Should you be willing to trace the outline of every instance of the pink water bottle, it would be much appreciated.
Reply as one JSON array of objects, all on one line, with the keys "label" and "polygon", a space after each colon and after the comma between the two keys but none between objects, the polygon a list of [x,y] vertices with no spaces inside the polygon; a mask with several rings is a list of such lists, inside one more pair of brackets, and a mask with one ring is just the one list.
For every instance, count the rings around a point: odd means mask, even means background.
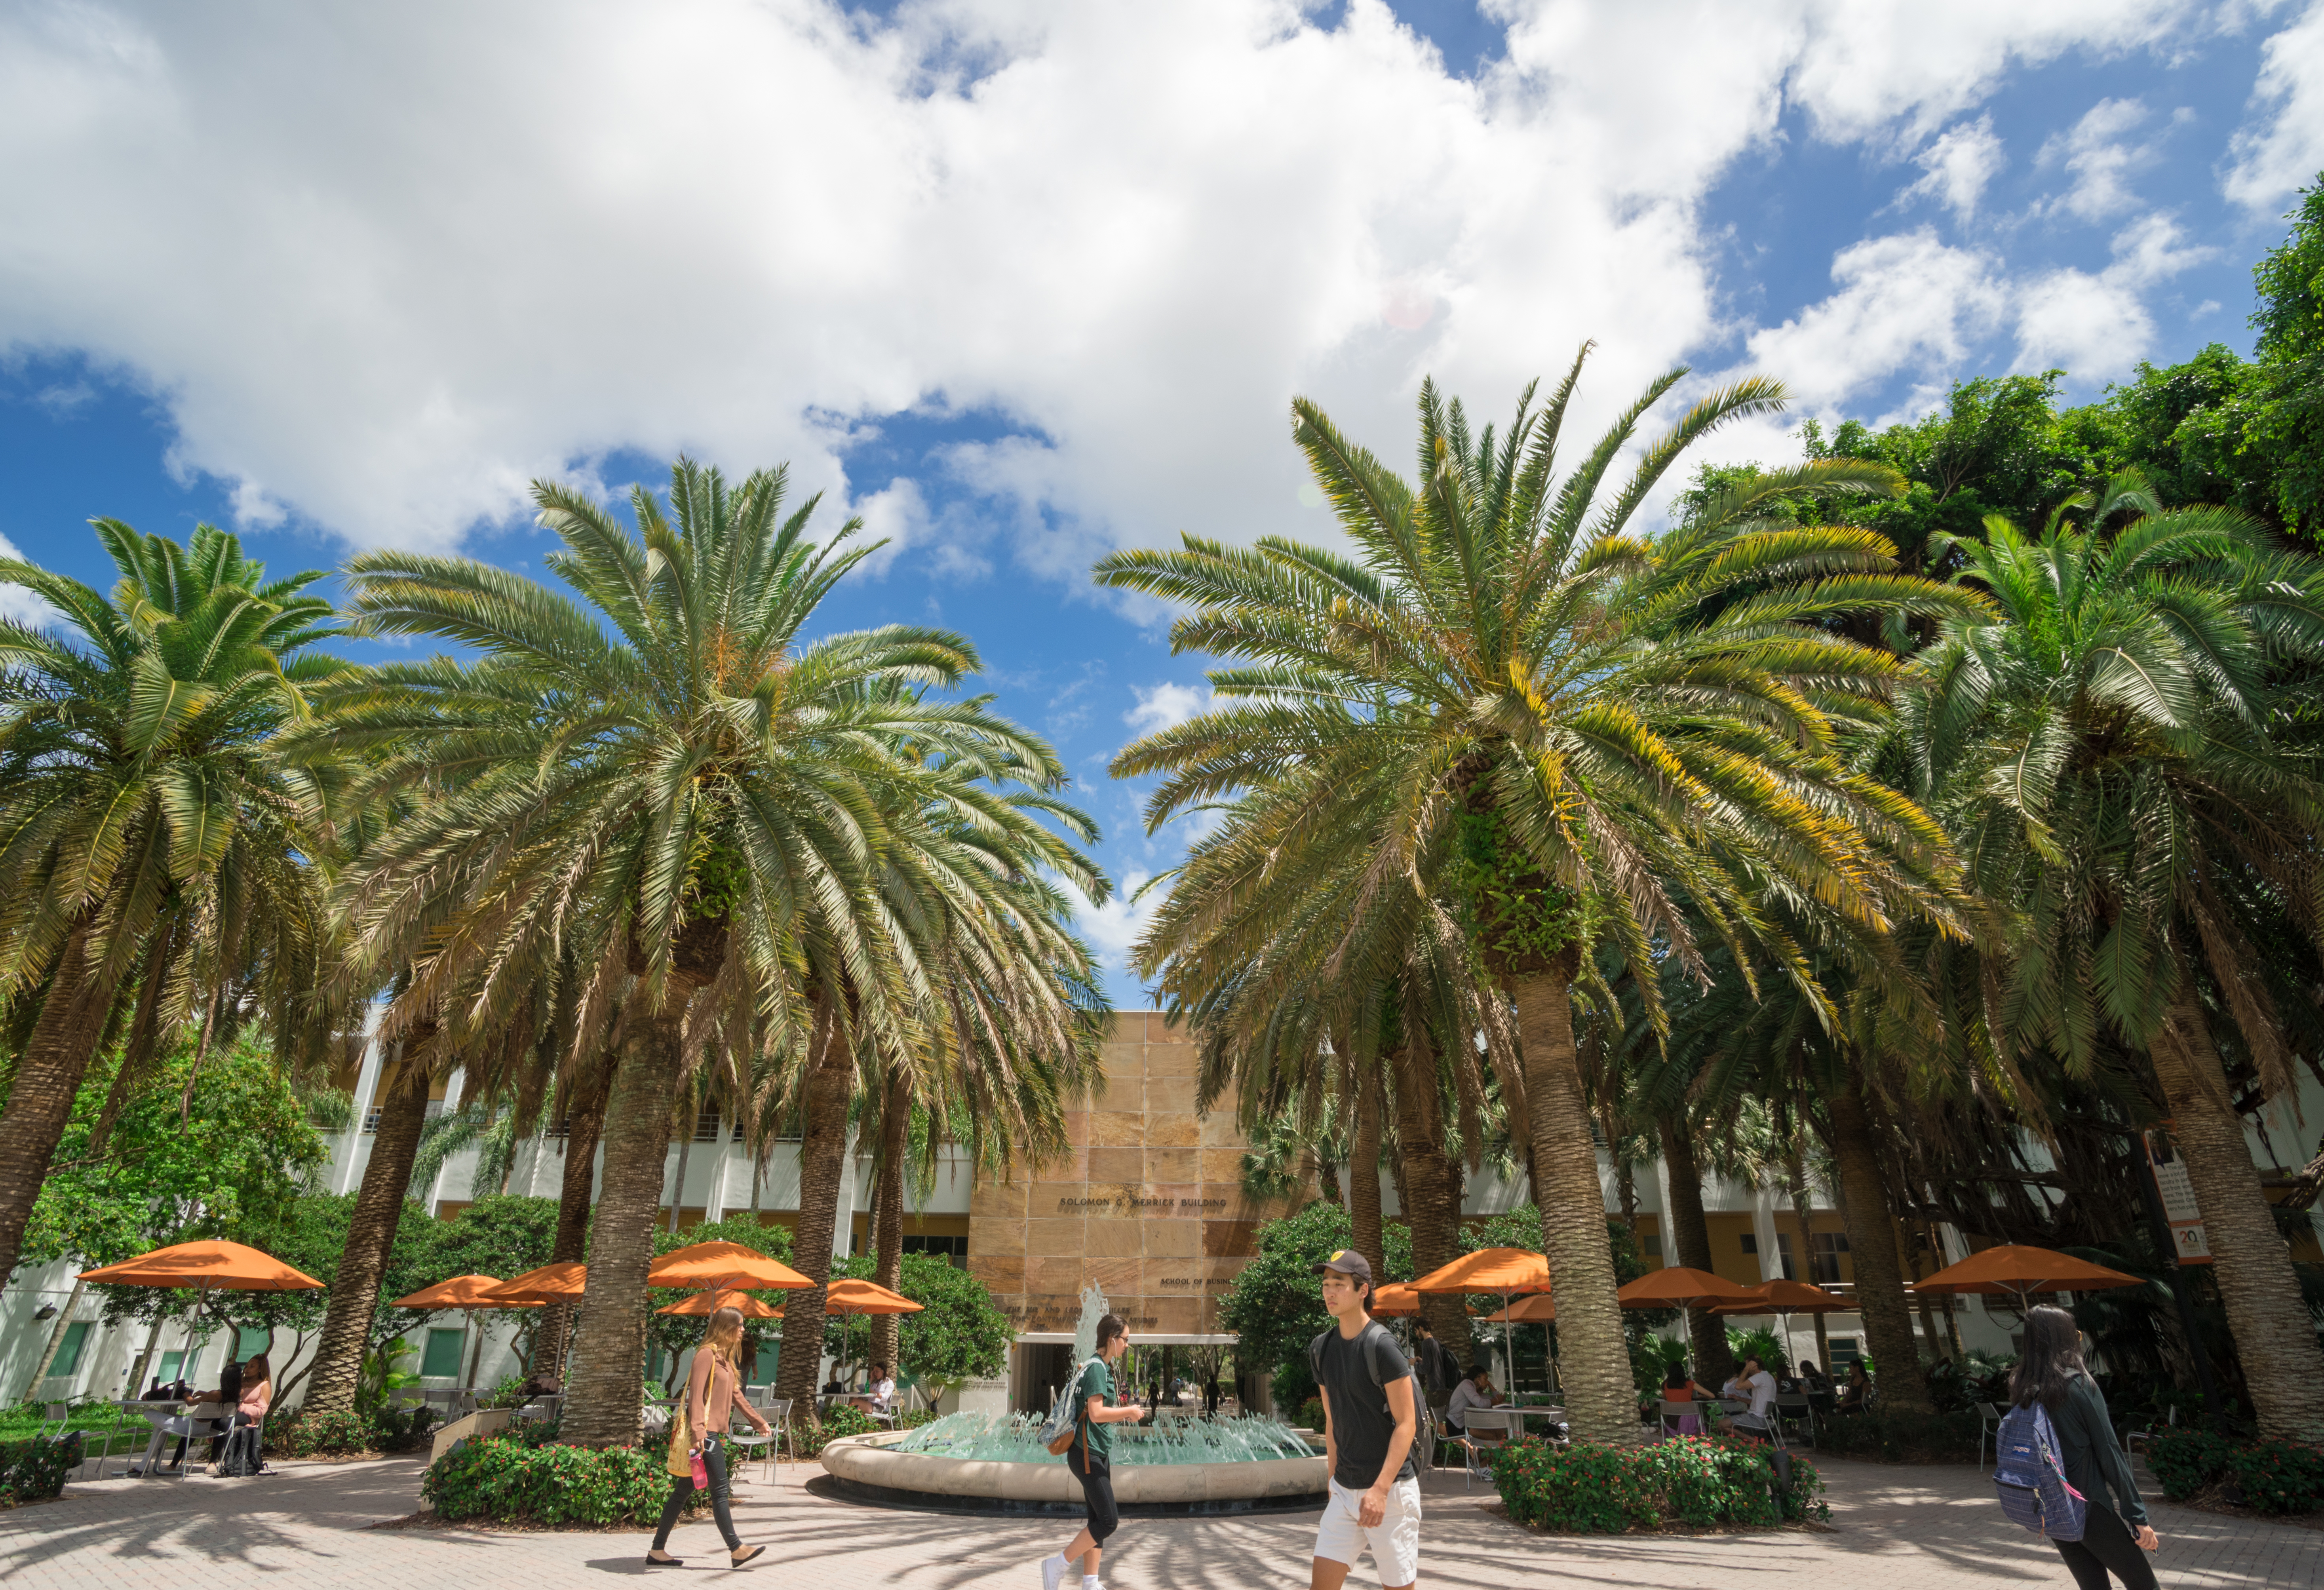
[{"label": "pink water bottle", "polygon": [[707,1490],[710,1481],[703,1454],[697,1451],[691,1456],[691,1475],[696,1487],[700,1490]]}]

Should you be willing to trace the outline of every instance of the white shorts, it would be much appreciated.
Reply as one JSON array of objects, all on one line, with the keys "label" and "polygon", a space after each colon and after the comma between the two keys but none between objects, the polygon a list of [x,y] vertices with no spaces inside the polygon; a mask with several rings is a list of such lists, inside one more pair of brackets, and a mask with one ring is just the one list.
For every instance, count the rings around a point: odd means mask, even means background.
[{"label": "white shorts", "polygon": [[1353,1565],[1366,1544],[1370,1544],[1382,1586],[1402,1586],[1415,1584],[1418,1569],[1421,1495],[1417,1477],[1401,1479],[1390,1487],[1381,1523],[1369,1529],[1360,1522],[1359,1511],[1363,1494],[1332,1478],[1314,1554],[1316,1558]]}]

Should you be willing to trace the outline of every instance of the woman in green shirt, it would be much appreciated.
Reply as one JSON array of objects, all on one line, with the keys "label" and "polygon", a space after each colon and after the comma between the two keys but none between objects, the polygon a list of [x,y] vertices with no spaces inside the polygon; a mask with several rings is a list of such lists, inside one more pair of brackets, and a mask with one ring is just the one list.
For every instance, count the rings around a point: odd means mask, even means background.
[{"label": "woman in green shirt", "polygon": [[2081,1590],[2108,1590],[2109,1574],[2129,1590],[2156,1590],[2157,1580],[2146,1556],[2157,1550],[2160,1538],[2150,1526],[2126,1458],[2116,1442],[2105,1402],[2082,1358],[2080,1331],[2066,1310],[2043,1305],[2027,1312],[2023,1353],[2011,1378],[2011,1397],[2019,1409],[2041,1402],[2056,1434],[2066,1479],[2089,1502],[2085,1533],[2080,1541],[2053,1541]]},{"label": "woman in green shirt", "polygon": [[1144,1410],[1135,1405],[1117,1402],[1112,1366],[1128,1348],[1126,1322],[1109,1312],[1098,1323],[1095,1345],[1098,1360],[1084,1369],[1075,1393],[1082,1404],[1074,1440],[1065,1454],[1067,1465],[1081,1482],[1089,1511],[1088,1521],[1065,1550],[1042,1561],[1043,1590],[1056,1590],[1074,1558],[1082,1561],[1081,1590],[1101,1590],[1099,1573],[1102,1544],[1118,1527],[1119,1514],[1110,1482],[1111,1424],[1141,1419]]}]

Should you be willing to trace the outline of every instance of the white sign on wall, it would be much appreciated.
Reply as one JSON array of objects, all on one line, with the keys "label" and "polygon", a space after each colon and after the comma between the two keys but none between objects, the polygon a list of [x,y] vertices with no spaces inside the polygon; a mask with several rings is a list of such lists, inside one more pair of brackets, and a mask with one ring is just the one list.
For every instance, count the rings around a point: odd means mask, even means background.
[{"label": "white sign on wall", "polygon": [[2164,1131],[2156,1130],[2143,1133],[2149,1170],[2159,1191],[2180,1265],[2208,1264],[2212,1262],[2198,1203],[2184,1167]]}]

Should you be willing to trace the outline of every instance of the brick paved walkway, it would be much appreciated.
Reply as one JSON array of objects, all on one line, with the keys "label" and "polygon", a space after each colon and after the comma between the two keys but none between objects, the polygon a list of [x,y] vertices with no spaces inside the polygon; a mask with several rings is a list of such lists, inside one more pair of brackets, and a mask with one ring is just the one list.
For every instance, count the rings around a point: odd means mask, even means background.
[{"label": "brick paved walkway", "polygon": [[[417,1506],[418,1462],[407,1459],[341,1465],[292,1465],[262,1481],[114,1480],[70,1487],[61,1501],[0,1513],[0,1585],[51,1590],[224,1590],[263,1584],[307,1590],[439,1590],[570,1585],[591,1575],[641,1575],[645,1537],[629,1533],[488,1533],[436,1529],[366,1530]],[[1902,1468],[1831,1461],[1825,1466],[1836,1529],[1830,1534],[1771,1533],[1707,1538],[1543,1538],[1517,1529],[1475,1504],[1489,1493],[1464,1496],[1458,1477],[1430,1476],[1423,1581],[1486,1590],[1554,1585],[1671,1590],[1929,1590],[1974,1581],[2016,1586],[2071,1584],[2053,1549],[2005,1530],[1983,1477],[1969,1467]],[[1033,1561],[1070,1532],[1056,1524],[904,1512],[831,1501],[802,1488],[802,1469],[786,1465],[779,1485],[748,1484],[738,1494],[738,1527],[771,1550],[748,1572],[762,1590],[1034,1590]],[[1109,1590],[1229,1590],[1305,1586],[1314,1514],[1127,1521],[1105,1562]],[[2227,1589],[2324,1585],[2324,1531],[2155,1505],[2163,1585]],[[708,1521],[682,1526],[673,1543],[690,1568],[661,1576],[686,1584],[697,1567],[724,1575],[724,1555]],[[1349,1581],[1367,1588],[1377,1582],[1368,1562]]]}]

